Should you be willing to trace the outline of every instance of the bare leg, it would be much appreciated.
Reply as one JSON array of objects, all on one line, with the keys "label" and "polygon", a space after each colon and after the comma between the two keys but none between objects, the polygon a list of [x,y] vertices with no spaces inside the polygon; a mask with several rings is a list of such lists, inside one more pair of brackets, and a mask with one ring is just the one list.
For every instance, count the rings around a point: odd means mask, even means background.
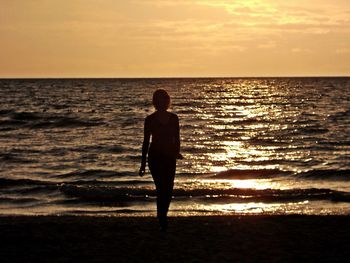
[{"label": "bare leg", "polygon": [[157,216],[162,230],[166,230],[167,226],[167,215],[172,197],[174,181],[176,165],[176,160],[169,158],[164,158],[162,155],[157,158],[153,155],[149,160],[149,165],[156,188],[157,196]]}]

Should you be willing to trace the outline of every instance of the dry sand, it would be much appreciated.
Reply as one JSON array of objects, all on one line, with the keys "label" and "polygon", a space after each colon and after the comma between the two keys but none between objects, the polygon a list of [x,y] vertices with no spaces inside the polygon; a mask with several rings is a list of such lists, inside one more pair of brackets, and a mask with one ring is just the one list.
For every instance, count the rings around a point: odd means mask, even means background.
[{"label": "dry sand", "polygon": [[174,217],[169,219],[169,229],[166,234],[159,231],[156,219],[147,217],[77,217],[55,216],[21,217],[0,217],[1,246],[0,251],[0,262],[350,262],[350,216],[295,216],[240,216],[192,217]]}]

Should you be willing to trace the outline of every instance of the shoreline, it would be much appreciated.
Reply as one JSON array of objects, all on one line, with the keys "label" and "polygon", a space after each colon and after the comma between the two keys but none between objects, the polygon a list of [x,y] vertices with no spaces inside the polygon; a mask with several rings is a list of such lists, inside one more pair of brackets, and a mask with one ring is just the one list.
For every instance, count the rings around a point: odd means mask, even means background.
[{"label": "shoreline", "polygon": [[89,216],[0,216],[0,232],[2,243],[0,250],[1,262],[110,262],[243,262],[347,262],[350,257],[350,215],[248,215],[169,217],[169,228],[167,233],[160,232],[156,218],[152,217],[111,217]]}]

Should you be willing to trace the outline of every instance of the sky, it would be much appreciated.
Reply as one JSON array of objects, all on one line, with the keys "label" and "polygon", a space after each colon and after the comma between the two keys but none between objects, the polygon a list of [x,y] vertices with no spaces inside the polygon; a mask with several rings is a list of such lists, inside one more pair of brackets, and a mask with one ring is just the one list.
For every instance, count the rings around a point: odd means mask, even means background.
[{"label": "sky", "polygon": [[0,78],[21,77],[224,77],[288,76],[350,76],[350,0],[344,0],[100,0],[0,0]]}]

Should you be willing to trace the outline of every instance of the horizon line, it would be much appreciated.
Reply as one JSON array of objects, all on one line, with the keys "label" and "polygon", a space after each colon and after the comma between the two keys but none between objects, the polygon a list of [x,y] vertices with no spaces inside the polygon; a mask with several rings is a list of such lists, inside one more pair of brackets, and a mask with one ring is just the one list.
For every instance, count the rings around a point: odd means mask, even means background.
[{"label": "horizon line", "polygon": [[42,77],[0,77],[0,80],[28,79],[218,79],[222,79],[237,78],[235,79],[244,78],[349,78],[350,75],[297,75],[285,76],[156,76],[152,76],[120,77],[85,77],[81,76],[71,77],[60,77],[56,76]]}]

